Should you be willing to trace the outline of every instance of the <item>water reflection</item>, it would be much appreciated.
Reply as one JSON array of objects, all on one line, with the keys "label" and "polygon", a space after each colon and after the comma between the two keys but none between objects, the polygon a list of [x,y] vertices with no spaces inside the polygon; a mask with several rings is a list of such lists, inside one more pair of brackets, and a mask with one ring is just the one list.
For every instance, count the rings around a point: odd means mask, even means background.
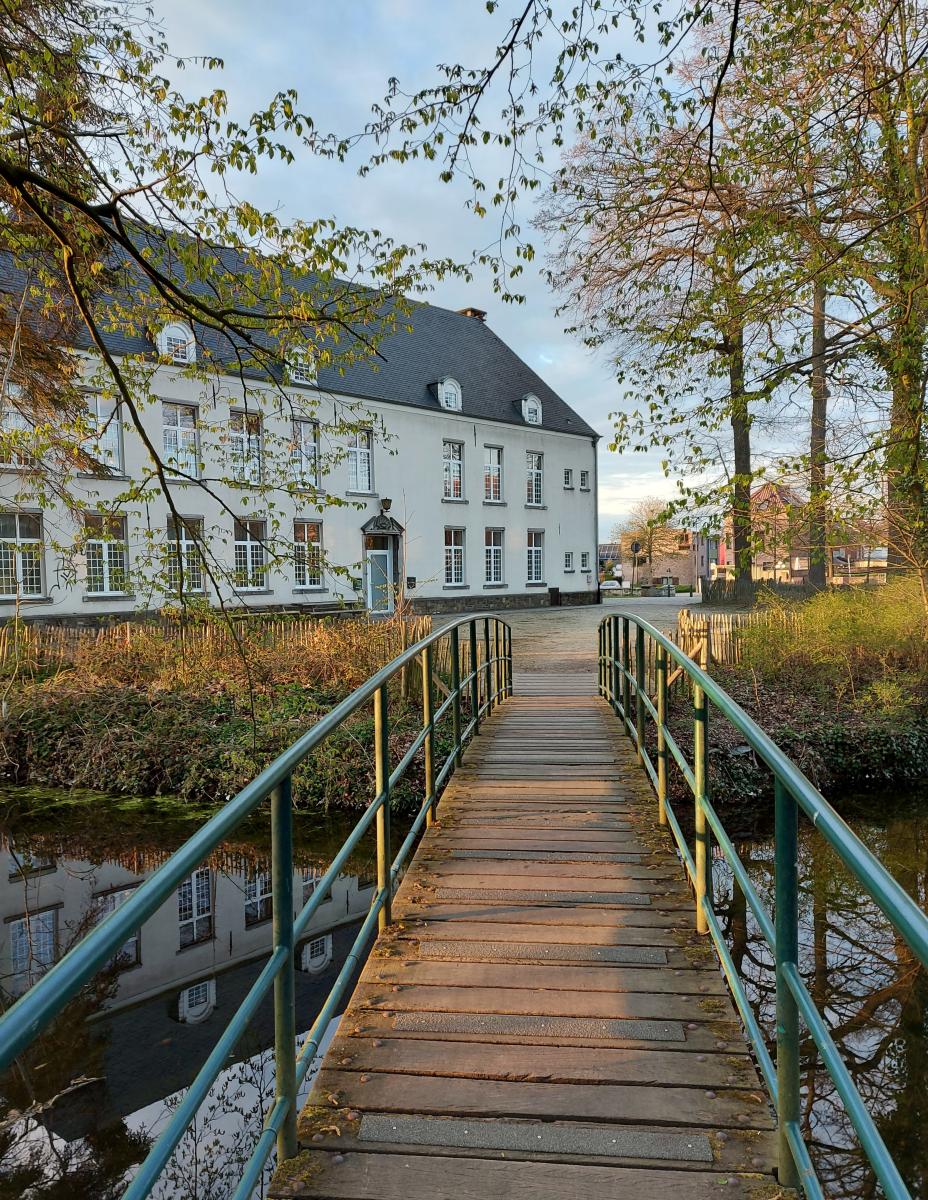
[{"label": "water reflection", "polygon": [[[197,869],[67,1009],[2,1081],[4,1118],[0,1124],[0,1196],[82,1197],[95,1200],[116,1198],[177,1104],[266,961],[271,942],[270,868],[265,828],[258,824]],[[103,836],[69,834],[66,824],[45,830],[18,825],[0,831],[0,992],[5,1007],[107,913],[120,905],[192,831],[188,826],[123,820],[121,834],[111,824]],[[204,1200],[228,1196],[258,1136],[273,1094],[273,1010],[268,996],[174,1156],[155,1195],[162,1200]],[[308,1030],[333,984],[371,900],[373,862],[363,856],[351,862],[317,912],[297,952],[297,1028]],[[298,827],[294,887],[295,911],[309,898],[346,831],[337,825]]]},{"label": "water reflection", "polygon": [[[928,1089],[928,975],[870,898],[863,892],[821,837],[806,824],[800,828],[800,969],[850,1073],[913,1196],[928,1197],[928,1148],[924,1136]],[[817,1171],[829,1196],[861,1198],[879,1194],[878,1184],[861,1151],[842,1102],[820,1062],[810,1037],[802,1044],[803,1122]],[[924,910],[928,910],[928,804],[894,797],[891,803],[875,805],[849,821],[856,833]],[[749,982],[749,995],[771,1045],[775,1026],[775,997],[771,955],[737,889],[732,898],[731,878],[723,861],[713,864],[724,928],[741,976]],[[769,911],[774,912],[773,839],[742,843],[737,849]]]}]

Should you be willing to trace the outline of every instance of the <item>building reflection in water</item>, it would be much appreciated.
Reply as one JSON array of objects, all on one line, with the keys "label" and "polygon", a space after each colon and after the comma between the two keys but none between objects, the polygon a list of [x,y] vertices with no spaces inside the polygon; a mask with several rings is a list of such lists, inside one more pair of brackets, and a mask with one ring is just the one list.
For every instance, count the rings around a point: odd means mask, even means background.
[{"label": "building reflection in water", "polygon": [[[0,1193],[19,1186],[24,1167],[34,1175],[38,1195],[74,1194],[102,1200],[117,1194],[197,1072],[267,960],[272,939],[270,866],[262,852],[246,844],[222,850],[198,868],[144,926],[120,948],[120,953],[3,1081],[4,1107],[21,1116],[10,1146],[0,1134]],[[0,985],[7,1006],[89,929],[124,902],[171,850],[100,852],[94,847],[5,839],[0,850]],[[273,1094],[273,1004],[268,996],[166,1172],[159,1197],[222,1196],[259,1135],[267,1102]],[[374,894],[364,862],[355,873],[341,876],[315,915],[297,951],[297,1029],[308,1030],[332,986]],[[324,872],[326,863],[307,859],[294,873],[294,912],[300,911]]]}]

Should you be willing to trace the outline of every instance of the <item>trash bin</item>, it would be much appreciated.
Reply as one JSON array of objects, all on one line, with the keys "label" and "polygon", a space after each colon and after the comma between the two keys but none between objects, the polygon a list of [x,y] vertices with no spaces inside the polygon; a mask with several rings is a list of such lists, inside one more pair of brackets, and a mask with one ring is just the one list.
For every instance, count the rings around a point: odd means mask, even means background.
[{"label": "trash bin", "polygon": [[549,598],[550,606],[555,607],[561,606],[561,593],[559,587],[551,587],[549,590]]}]

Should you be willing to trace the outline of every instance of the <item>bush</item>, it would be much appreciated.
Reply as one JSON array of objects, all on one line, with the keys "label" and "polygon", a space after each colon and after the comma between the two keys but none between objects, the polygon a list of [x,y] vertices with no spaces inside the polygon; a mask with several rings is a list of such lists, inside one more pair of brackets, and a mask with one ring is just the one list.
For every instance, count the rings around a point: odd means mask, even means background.
[{"label": "bush", "polygon": [[[764,599],[766,619],[741,630],[744,665],[767,679],[779,677],[814,687],[818,685],[849,692],[856,703],[870,684],[887,685],[870,695],[879,703],[902,703],[923,696],[928,668],[928,626],[917,581],[911,579],[896,579],[877,589],[850,588],[829,590],[797,604],[768,594]],[[890,696],[894,684],[900,689]]]}]

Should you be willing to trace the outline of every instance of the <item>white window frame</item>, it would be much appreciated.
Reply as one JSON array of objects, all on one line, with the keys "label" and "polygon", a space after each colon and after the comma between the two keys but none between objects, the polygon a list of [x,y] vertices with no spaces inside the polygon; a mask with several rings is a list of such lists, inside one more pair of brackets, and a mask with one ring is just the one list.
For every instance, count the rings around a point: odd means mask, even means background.
[{"label": "white window frame", "polygon": [[581,469],[580,472],[579,482],[580,490],[584,490],[586,491],[590,490],[590,471],[587,469]]},{"label": "white window frame", "polygon": [[324,873],[317,868],[313,867],[304,867],[301,871],[301,876],[302,902],[301,907],[305,905],[311,897]]},{"label": "white window frame", "polygon": [[[294,520],[294,581],[297,588],[324,589],[323,566],[323,534],[322,523],[317,520],[298,518]],[[311,527],[315,527],[316,539],[309,537]]]},{"label": "white window frame", "polygon": [[191,984],[180,992],[178,998],[178,1021],[187,1024],[195,1024],[206,1020],[216,1007],[217,998],[216,981],[214,977],[206,980],[201,980]]},{"label": "white window frame", "polygon": [[332,962],[333,949],[331,933],[315,935],[303,944],[300,957],[301,969],[308,973],[318,973],[324,970]]},{"label": "white window frame", "polygon": [[452,501],[464,501],[464,442],[452,440],[443,440],[443,498]]},{"label": "white window frame", "polygon": [[[0,431],[4,434],[31,434],[34,429],[33,422],[21,411],[15,401],[22,396],[22,389],[16,383],[8,383],[5,395],[0,402]],[[0,466],[7,468],[20,469],[28,468],[31,464],[30,456],[11,446],[7,452],[0,459]]]},{"label": "white window frame", "polygon": [[170,322],[160,330],[157,341],[159,354],[175,366],[189,366],[197,361],[196,345],[192,329],[184,322]]},{"label": "white window frame", "polygon": [[539,426],[542,424],[542,406],[540,400],[533,394],[530,393],[522,398],[522,411],[524,420],[528,424]]},{"label": "white window frame", "polygon": [[[1,512],[0,519],[13,521],[13,535],[0,536],[0,599],[32,599],[43,598],[45,594],[45,570],[43,542],[44,524],[42,515],[37,513]],[[38,531],[37,536],[23,534],[23,521],[36,522]],[[12,586],[8,588],[4,586],[6,579],[10,580]]]},{"label": "white window frame", "polygon": [[273,896],[272,877],[270,872],[256,872],[246,875],[244,882],[244,922],[246,930],[270,921],[273,914]]},{"label": "white window frame", "polygon": [[103,465],[115,472],[121,472],[123,468],[122,434],[119,403],[96,393],[90,393],[87,398],[91,430],[91,453]]},{"label": "white window frame", "polygon": [[348,445],[349,491],[364,494],[372,494],[374,489],[373,472],[373,434],[371,430],[358,430],[352,434]]},{"label": "white window frame", "polygon": [[448,377],[440,381],[438,387],[439,400],[442,407],[450,411],[462,411],[462,390],[460,385],[455,379]]},{"label": "white window frame", "polygon": [[573,573],[575,569],[574,566],[574,551],[564,551],[564,569],[565,573]]},{"label": "white window frame", "polygon": [[544,530],[527,530],[527,583],[544,583]]},{"label": "white window frame", "polygon": [[199,427],[197,407],[193,405],[162,401],[162,425],[164,454],[169,470],[173,467],[186,478],[200,479]]},{"label": "white window frame", "polygon": [[[126,518],[108,516],[101,514],[85,514],[85,590],[88,596],[128,595],[128,582],[129,562]],[[100,536],[91,536],[90,531],[98,521],[100,525]],[[101,586],[91,586],[98,580]]]},{"label": "white window frame", "polygon": [[462,586],[466,584],[465,567],[466,530],[462,527],[455,527],[447,526],[444,530],[444,581],[446,586]]},{"label": "white window frame", "polygon": [[542,452],[534,451],[526,451],[526,506],[531,507],[543,507],[543,490],[544,456]]},{"label": "white window frame", "polygon": [[246,484],[260,484],[262,479],[263,463],[263,422],[260,414],[248,411],[232,411],[229,417],[229,449],[232,477],[235,482]]},{"label": "white window frame", "polygon": [[581,554],[581,571],[590,571],[590,551],[583,551]]},{"label": "white window frame", "polygon": [[180,517],[180,530],[175,527],[174,518],[169,516],[167,530],[168,553],[166,567],[167,583],[170,593],[176,595],[180,581],[180,563],[183,567],[183,577],[184,593],[199,594],[204,591],[204,568],[202,548],[203,526],[203,519],[199,517]]},{"label": "white window frame", "polygon": [[267,524],[265,520],[247,517],[234,519],[233,534],[233,574],[236,590],[240,592],[253,591],[264,591],[268,589],[268,569],[266,539],[267,535]]},{"label": "white window frame", "polygon": [[299,487],[319,487],[319,423],[313,419],[297,418],[292,423],[291,473],[294,483]]},{"label": "white window frame", "polygon": [[286,365],[287,377],[291,384],[304,386],[314,386],[317,381],[317,371],[315,359],[303,351],[297,351],[289,358]]},{"label": "white window frame", "polygon": [[[199,867],[177,887],[179,949],[183,949],[213,940],[215,933],[215,911],[212,871],[207,867]],[[188,927],[191,936],[185,940],[185,931]],[[189,910],[190,916],[184,915]]]},{"label": "white window frame", "polygon": [[[100,922],[121,907],[134,893],[139,884],[133,884],[127,887],[115,889],[94,897],[94,906],[97,922]],[[140,929],[137,929],[123,944],[110,961],[109,965],[121,970],[139,965],[141,961],[140,946]]]},{"label": "white window frame", "polygon": [[570,468],[564,468],[563,475],[563,483],[564,489],[568,489],[572,490],[574,488],[573,477],[573,470]]},{"label": "white window frame", "polygon": [[504,580],[504,559],[505,531],[501,528],[486,527],[485,532],[485,583],[490,584],[502,584]]},{"label": "white window frame", "polygon": [[484,500],[489,503],[503,503],[503,446],[485,445],[484,468]]},{"label": "white window frame", "polygon": [[10,956],[12,974],[33,979],[44,973],[56,961],[58,949],[58,908],[54,907],[22,915],[9,922]]}]

